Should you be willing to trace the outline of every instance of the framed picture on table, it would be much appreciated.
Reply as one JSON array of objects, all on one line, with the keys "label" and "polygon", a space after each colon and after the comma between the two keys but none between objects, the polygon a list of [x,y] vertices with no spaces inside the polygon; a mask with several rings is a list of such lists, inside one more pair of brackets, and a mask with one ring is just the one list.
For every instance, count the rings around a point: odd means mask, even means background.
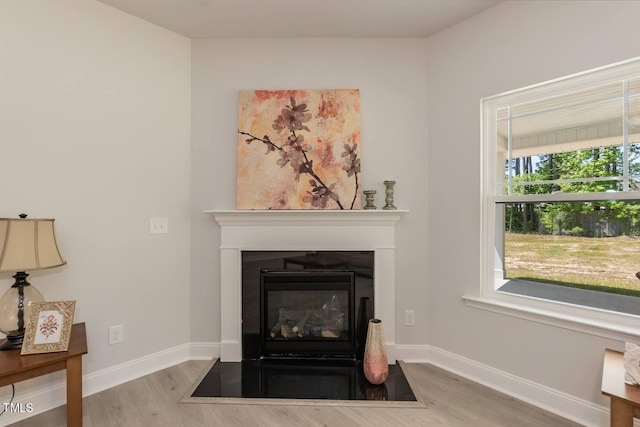
[{"label": "framed picture on table", "polygon": [[67,351],[69,347],[69,343],[75,308],[75,300],[68,301],[42,302],[32,302],[28,309],[28,316],[26,320],[25,333],[21,353],[22,355],[57,352]]}]

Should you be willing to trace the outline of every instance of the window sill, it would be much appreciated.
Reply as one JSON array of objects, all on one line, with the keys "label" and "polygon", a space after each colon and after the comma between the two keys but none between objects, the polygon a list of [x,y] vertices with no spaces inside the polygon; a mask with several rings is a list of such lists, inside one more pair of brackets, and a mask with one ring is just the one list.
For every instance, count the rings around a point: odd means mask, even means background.
[{"label": "window sill", "polygon": [[467,306],[509,316],[601,337],[626,342],[638,342],[640,335],[640,322],[637,316],[611,312],[604,310],[579,306],[558,302],[543,300],[531,297],[494,292],[491,296],[463,295],[463,299]]}]

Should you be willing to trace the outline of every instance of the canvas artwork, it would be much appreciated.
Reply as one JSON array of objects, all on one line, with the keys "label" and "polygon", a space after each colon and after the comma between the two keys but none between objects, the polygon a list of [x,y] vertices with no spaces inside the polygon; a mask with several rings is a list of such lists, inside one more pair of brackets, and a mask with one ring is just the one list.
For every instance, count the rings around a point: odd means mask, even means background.
[{"label": "canvas artwork", "polygon": [[358,90],[246,90],[239,93],[237,193],[237,209],[360,209],[360,103]]}]

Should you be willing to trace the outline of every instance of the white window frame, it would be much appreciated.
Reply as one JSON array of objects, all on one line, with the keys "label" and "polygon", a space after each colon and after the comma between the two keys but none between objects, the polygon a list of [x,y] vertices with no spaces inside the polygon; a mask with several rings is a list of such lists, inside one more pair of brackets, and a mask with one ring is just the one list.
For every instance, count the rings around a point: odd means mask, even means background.
[{"label": "white window frame", "polygon": [[[481,168],[481,257],[480,288],[477,292],[462,296],[468,306],[589,334],[622,341],[637,341],[640,336],[640,316],[554,301],[499,291],[500,282],[505,283],[501,273],[502,262],[496,246],[496,233],[502,233],[502,222],[495,204],[510,202],[609,200],[614,199],[610,193],[533,195],[508,196],[496,194],[497,180],[504,180],[503,165],[497,165],[496,111],[500,108],[564,93],[640,76],[640,57],[630,60],[486,98],[481,100],[481,133],[482,145]],[[615,200],[640,200],[640,192],[615,192]]]}]

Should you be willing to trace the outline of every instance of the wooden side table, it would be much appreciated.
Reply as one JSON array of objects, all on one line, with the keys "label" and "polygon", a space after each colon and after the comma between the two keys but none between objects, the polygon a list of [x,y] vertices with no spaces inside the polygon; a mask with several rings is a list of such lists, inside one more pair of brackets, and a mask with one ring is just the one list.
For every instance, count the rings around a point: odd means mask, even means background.
[{"label": "wooden side table", "polygon": [[609,396],[611,401],[610,410],[610,427],[633,427],[633,417],[640,417],[640,387],[626,384],[624,381],[625,372],[624,363],[624,354],[610,349],[605,349],[602,379],[602,385],[601,390],[603,395]]},{"label": "wooden side table", "polygon": [[72,325],[69,348],[67,352],[62,352],[28,355],[21,356],[20,349],[4,351],[0,351],[0,387],[57,371],[66,369],[67,391],[67,426],[73,427],[82,426],[82,355],[87,354],[86,330],[84,322]]}]

